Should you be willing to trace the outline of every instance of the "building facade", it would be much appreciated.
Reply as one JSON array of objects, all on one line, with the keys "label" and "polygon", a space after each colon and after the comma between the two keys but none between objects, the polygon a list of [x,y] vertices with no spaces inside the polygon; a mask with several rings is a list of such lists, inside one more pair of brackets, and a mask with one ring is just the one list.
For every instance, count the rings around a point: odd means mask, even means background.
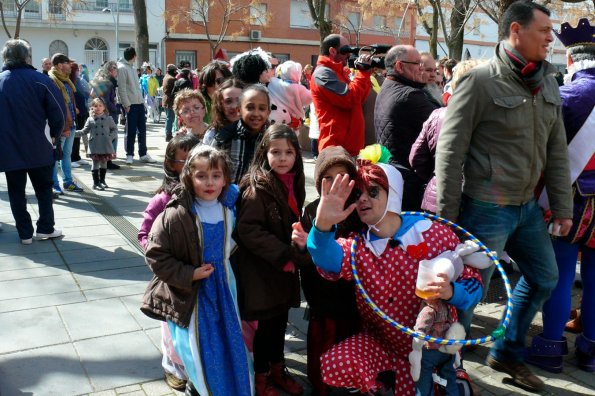
[{"label": "building facade", "polygon": [[[64,7],[62,0],[35,0],[28,3],[22,15],[20,37],[32,44],[33,54],[33,65],[39,68],[42,59],[60,51],[81,64],[87,64],[91,77],[104,61],[120,58],[124,49],[135,44],[135,23],[131,0],[119,0],[112,2],[105,0],[92,0],[72,2],[70,6]],[[148,61],[154,65],[163,66],[164,53],[165,21],[163,17],[165,8],[165,0],[149,0],[147,14],[149,34],[150,59],[138,62]],[[13,34],[16,23],[16,10],[13,2],[4,2],[4,16],[7,27]],[[119,49],[116,41],[116,35],[119,42]]]},{"label": "building facade", "polygon": [[[229,57],[252,48],[260,47],[269,52],[282,61],[290,59],[304,64],[315,63],[319,53],[320,43],[319,31],[315,29],[306,0],[270,0],[250,5],[250,1],[240,0],[235,3],[245,4],[243,8],[239,9],[231,16],[231,20],[218,49],[224,49]],[[189,60],[193,67],[202,66],[209,62],[213,57],[207,34],[207,28],[212,40],[218,38],[224,16],[224,11],[217,2],[205,13],[196,0],[166,0],[166,58],[168,63],[177,63],[181,60]],[[377,15],[364,16],[360,11],[356,1],[328,0],[327,14],[334,22],[334,30],[343,33],[350,41],[352,45],[378,44],[411,43],[415,33],[415,13],[410,13],[407,19]]]}]

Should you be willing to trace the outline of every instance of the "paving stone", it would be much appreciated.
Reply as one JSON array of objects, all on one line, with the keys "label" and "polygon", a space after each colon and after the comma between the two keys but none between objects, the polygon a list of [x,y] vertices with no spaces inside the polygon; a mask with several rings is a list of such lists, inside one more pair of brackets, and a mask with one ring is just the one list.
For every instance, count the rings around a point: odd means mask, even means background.
[{"label": "paving stone", "polygon": [[23,279],[10,281],[0,282],[0,301],[7,299],[14,299],[63,293],[70,292],[79,291],[79,287],[75,282],[71,274],[67,273],[68,274],[52,277],[51,282],[41,282],[37,279]]},{"label": "paving stone", "polygon": [[2,245],[0,249],[0,256],[4,260],[4,256],[26,256],[24,255],[43,253],[52,252],[56,250],[54,245],[51,240],[47,240],[41,241],[34,240],[32,244],[26,245],[21,244],[20,240],[15,233],[15,238],[7,243]]},{"label": "paving stone", "polygon": [[[56,246],[59,251],[62,252],[70,250],[87,249],[96,245],[98,237],[94,235],[72,234],[56,242]],[[126,245],[128,242],[124,237],[118,234],[113,234],[111,235],[104,235],[100,237],[102,247],[119,246]]]},{"label": "paving stone", "polygon": [[79,354],[82,364],[89,376],[96,390],[113,389],[159,379],[162,377],[161,354],[149,339],[143,332],[133,332],[74,342],[75,347]]},{"label": "paving stone", "polygon": [[140,330],[140,327],[119,298],[109,299],[59,306],[58,309],[72,340],[78,340]]},{"label": "paving stone", "polygon": [[147,283],[143,282],[136,282],[131,284],[122,286],[110,287],[99,289],[87,290],[86,289],[84,293],[89,301],[117,297],[121,297],[140,294],[140,293],[144,293]]},{"label": "paving stone", "polygon": [[36,308],[57,306],[85,301],[85,296],[79,291],[74,292],[63,293],[40,296],[15,299],[3,300],[0,304],[0,313],[7,312],[25,310],[30,310]]},{"label": "paving stone", "polygon": [[150,271],[145,262],[144,257],[140,256],[135,256],[130,258],[114,260],[92,261],[81,263],[72,264],[71,267],[72,270],[77,273],[82,273],[105,270],[115,269],[120,268],[140,267],[145,267],[147,271],[151,272]]},{"label": "paving stone", "polygon": [[[56,250],[52,251],[35,254],[20,255],[2,256],[1,260],[3,264],[0,264],[0,279],[4,281],[3,271],[18,269],[37,268],[46,266],[57,267],[64,267],[64,262]],[[0,240],[0,246],[2,243]]]},{"label": "paving stone", "polygon": [[119,394],[129,393],[132,392],[139,391],[141,390],[141,386],[138,384],[133,384],[135,385],[131,385],[123,387],[117,388],[116,391]]},{"label": "paving stone", "polygon": [[65,265],[61,265],[51,266],[42,266],[35,268],[14,269],[14,270],[0,272],[0,276],[3,281],[7,281],[25,279],[37,279],[41,282],[51,281],[50,277],[63,275],[69,272]]},{"label": "paving stone", "polygon": [[152,381],[140,385],[146,394],[152,396],[179,395],[183,395],[185,392],[179,392],[169,387],[163,379],[162,380]]},{"label": "paving stone", "polygon": [[142,329],[146,329],[159,328],[162,322],[148,317],[142,311],[141,313],[140,307],[143,295],[139,294],[137,295],[124,297],[120,298],[123,304],[125,305],[129,312]]},{"label": "paving stone", "polygon": [[69,342],[70,340],[61,320],[55,307],[38,308],[38,309],[4,313],[0,314],[0,344],[0,353],[4,353],[29,349]]},{"label": "paving stone", "polygon": [[117,395],[115,391],[116,390],[105,390],[107,391],[103,391],[91,393],[84,396],[115,396]]},{"label": "paving stone", "polygon": [[145,286],[151,280],[151,275],[145,267],[138,266],[140,267],[122,268],[108,270],[89,272],[82,274],[74,274],[74,276],[82,290],[87,290],[112,287],[117,286],[123,286],[145,281]]},{"label": "paving stone", "polygon": [[126,243],[121,246],[99,247],[95,246],[91,246],[87,249],[62,252],[64,259],[68,265],[73,265],[78,263],[82,263],[94,261],[115,260],[141,256],[138,251]]},{"label": "paving stone", "polygon": [[63,344],[4,355],[0,355],[0,392],[3,396],[22,395],[77,395],[92,392],[93,389],[74,349],[72,344]]}]

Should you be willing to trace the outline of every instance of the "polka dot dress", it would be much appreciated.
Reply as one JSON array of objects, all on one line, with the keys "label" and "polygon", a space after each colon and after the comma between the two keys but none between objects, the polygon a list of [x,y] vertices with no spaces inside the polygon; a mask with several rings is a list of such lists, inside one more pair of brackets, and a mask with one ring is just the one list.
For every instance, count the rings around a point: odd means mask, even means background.
[{"label": "polka dot dress", "polygon": [[[365,302],[359,293],[356,293],[357,306],[363,323],[363,332],[353,336],[336,345],[321,357],[323,381],[332,386],[346,388],[354,388],[364,392],[377,389],[376,378],[381,371],[393,370],[396,374],[395,395],[415,395],[414,381],[411,379],[408,355],[411,350],[411,338],[383,321]],[[362,284],[372,300],[388,315],[398,322],[409,327],[414,326],[421,300],[414,294],[419,260],[412,257],[400,247],[391,248],[390,244],[380,257],[376,257],[364,244],[361,238],[356,249],[356,267]],[[429,248],[427,254],[421,259],[431,259],[446,250],[453,250],[460,241],[449,228],[435,222],[422,235]],[[343,250],[343,260],[340,277],[348,280],[352,279],[350,263],[350,248],[353,238],[337,240]]]}]

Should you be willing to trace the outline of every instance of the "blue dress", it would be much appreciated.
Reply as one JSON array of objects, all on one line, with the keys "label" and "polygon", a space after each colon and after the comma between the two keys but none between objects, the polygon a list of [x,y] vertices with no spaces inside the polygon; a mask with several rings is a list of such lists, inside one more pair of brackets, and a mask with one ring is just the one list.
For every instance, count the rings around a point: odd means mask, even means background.
[{"label": "blue dress", "polygon": [[233,223],[233,213],[217,201],[203,201],[197,199],[193,207],[197,220],[197,224],[203,245],[203,262],[214,265],[214,271],[209,277],[201,280],[197,299],[188,329],[178,326],[172,322],[168,321],[175,349],[183,362],[190,380],[200,395],[226,396],[231,395],[251,395],[252,391],[247,351],[242,336],[241,325],[237,307],[235,278],[229,262],[229,255],[232,243],[231,234]]}]

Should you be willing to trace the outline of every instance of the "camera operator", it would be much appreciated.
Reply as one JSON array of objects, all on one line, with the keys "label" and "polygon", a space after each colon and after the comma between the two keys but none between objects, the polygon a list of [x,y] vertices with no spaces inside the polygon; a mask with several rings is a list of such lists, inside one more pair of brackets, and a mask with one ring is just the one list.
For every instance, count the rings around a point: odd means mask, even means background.
[{"label": "camera operator", "polygon": [[370,91],[371,85],[370,79],[371,69],[371,55],[363,55],[358,58],[355,63],[357,71],[352,81],[349,77],[350,73],[346,67],[351,51],[340,51],[345,47],[349,48],[349,43],[342,35],[332,34],[323,39],[320,55],[310,84],[313,102],[316,109],[319,123],[320,134],[318,146],[319,152],[329,146],[340,146],[346,149],[352,156],[356,156],[364,146],[364,118],[362,106]]},{"label": "camera operator", "polygon": [[422,126],[434,109],[439,107],[428,100],[423,91],[425,84],[422,80],[423,64],[420,54],[412,45],[398,45],[391,48],[384,57],[387,75],[376,100],[374,120],[377,142],[387,147],[392,155],[390,162],[401,172],[404,182],[402,209],[407,210],[420,211],[425,182],[416,175],[409,164],[409,154],[412,146],[421,131]]}]

